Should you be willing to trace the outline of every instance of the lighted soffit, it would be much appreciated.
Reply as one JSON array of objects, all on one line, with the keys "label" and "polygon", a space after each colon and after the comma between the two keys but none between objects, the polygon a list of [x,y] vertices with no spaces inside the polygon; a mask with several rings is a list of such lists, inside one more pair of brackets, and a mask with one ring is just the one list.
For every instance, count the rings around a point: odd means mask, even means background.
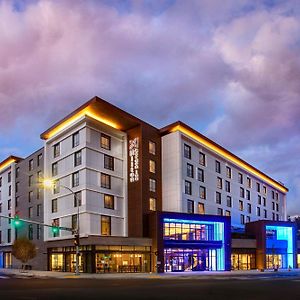
[{"label": "lighted soffit", "polygon": [[52,137],[62,131],[66,128],[73,124],[77,121],[84,116],[87,116],[95,120],[117,129],[119,129],[119,127],[116,123],[109,119],[101,116],[94,110],[90,107],[86,107],[61,123],[56,126],[49,131],[44,134],[43,137],[44,139],[48,139]]},{"label": "lighted soffit", "polygon": [[17,159],[11,158],[7,159],[9,160],[2,161],[4,162],[0,164],[0,171],[1,171],[6,168],[11,164],[17,161],[15,160]]},{"label": "lighted soffit", "polygon": [[284,193],[288,193],[288,189],[274,180],[252,167],[233,155],[229,152],[225,150],[206,139],[197,134],[192,131],[181,125],[177,125],[170,129],[170,132],[180,131],[182,133],[199,142],[211,150],[220,155],[224,157],[236,165],[252,174],[253,175],[259,178]]}]

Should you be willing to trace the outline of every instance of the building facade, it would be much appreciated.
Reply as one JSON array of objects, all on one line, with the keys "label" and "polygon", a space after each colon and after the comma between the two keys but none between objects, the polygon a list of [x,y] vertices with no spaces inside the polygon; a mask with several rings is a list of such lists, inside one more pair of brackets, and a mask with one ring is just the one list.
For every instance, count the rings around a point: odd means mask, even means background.
[{"label": "building facade", "polygon": [[[126,272],[224,270],[257,268],[259,259],[256,251],[258,231],[252,232],[247,224],[255,224],[260,220],[286,223],[286,187],[186,125],[180,122],[158,129],[99,98],[95,97],[41,134],[44,144],[43,148],[24,159],[11,157],[0,164],[0,176],[2,180],[0,204],[0,214],[9,217],[16,215],[25,220],[20,228],[15,228],[9,224],[9,219],[1,218],[0,266],[16,267],[18,263],[11,256],[11,245],[18,236],[26,236],[36,244],[38,255],[30,264],[36,269],[63,271],[74,271],[76,258],[74,235],[79,228],[80,244],[80,272]],[[53,188],[43,188],[41,184],[45,179],[53,181]],[[282,259],[281,267],[287,267],[287,263]],[[52,226],[59,227],[59,231],[53,232]],[[262,233],[266,228],[259,227]]]}]

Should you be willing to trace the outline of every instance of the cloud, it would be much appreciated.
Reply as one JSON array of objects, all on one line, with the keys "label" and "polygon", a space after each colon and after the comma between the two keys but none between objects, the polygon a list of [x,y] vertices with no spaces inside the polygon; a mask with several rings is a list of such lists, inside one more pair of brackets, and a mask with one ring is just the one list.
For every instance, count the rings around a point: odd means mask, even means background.
[{"label": "cloud", "polygon": [[[297,154],[291,150],[300,143],[297,137],[299,131],[300,67],[299,49],[300,31],[299,10],[295,1],[246,1],[224,0],[220,10],[220,1],[215,0],[191,1],[174,0],[148,1],[73,1],[69,0],[53,1],[42,0],[38,1],[0,1],[0,147],[9,148],[16,145],[17,149],[32,150],[29,146],[21,148],[26,136],[31,137],[30,144],[39,145],[38,135],[55,122],[96,94],[109,101],[159,127],[179,119],[193,126],[218,142],[292,187],[291,197],[295,199],[299,194],[295,186],[300,175],[293,173],[293,165],[298,162]],[[280,159],[280,164],[285,166],[285,170],[280,169],[274,157]],[[289,153],[288,161],[284,161],[285,153]]]}]

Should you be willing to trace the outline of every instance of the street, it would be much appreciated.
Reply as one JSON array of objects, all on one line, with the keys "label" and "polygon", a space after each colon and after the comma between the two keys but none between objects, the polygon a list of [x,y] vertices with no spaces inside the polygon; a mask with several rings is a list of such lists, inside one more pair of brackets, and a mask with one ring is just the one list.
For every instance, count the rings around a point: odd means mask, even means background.
[{"label": "street", "polygon": [[282,300],[287,299],[300,299],[300,277],[281,275],[274,277],[267,277],[262,274],[262,276],[254,278],[250,276],[228,277],[194,278],[189,277],[182,279],[159,279],[155,277],[147,279],[93,279],[71,278],[58,279],[18,278],[10,278],[6,275],[0,274],[0,299],[21,299],[25,300],[32,299],[112,299],[176,299],[180,300],[185,299],[237,299],[241,300],[254,299],[260,300],[265,299],[278,299]]}]

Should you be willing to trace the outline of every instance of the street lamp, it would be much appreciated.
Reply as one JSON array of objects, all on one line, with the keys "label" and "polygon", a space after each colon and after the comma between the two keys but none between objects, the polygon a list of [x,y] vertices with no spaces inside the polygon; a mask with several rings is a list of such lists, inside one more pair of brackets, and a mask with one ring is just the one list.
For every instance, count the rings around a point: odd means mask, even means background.
[{"label": "street lamp", "polygon": [[[77,207],[77,227],[74,233],[74,241],[76,248],[76,258],[75,275],[79,276],[79,262],[80,248],[79,250],[80,244],[79,245],[80,240],[79,239],[80,235],[79,216],[79,200],[77,197],[75,192],[70,188],[66,186],[59,184],[60,187],[64,188],[70,192],[71,192],[74,198],[74,202],[76,203]],[[52,187],[56,184],[55,183],[53,180],[49,179],[45,179],[43,182],[44,187],[47,188],[54,188]]]}]

